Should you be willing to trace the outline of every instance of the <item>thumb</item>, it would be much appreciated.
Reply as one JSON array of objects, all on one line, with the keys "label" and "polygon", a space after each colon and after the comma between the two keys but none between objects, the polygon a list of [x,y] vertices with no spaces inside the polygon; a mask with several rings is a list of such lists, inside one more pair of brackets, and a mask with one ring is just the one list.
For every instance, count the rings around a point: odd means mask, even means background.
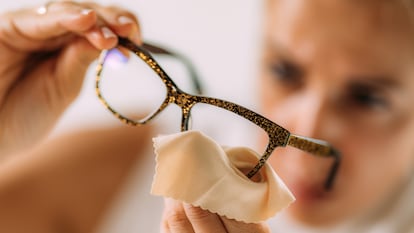
[{"label": "thumb", "polygon": [[[20,85],[16,85],[10,92],[8,96],[9,108],[18,103],[21,106],[19,111],[30,111],[34,108],[41,112],[47,112],[52,118],[60,115],[64,110],[78,95],[82,86],[85,74],[91,62],[99,56],[99,51],[94,47],[84,38],[80,37],[76,37],[61,50],[54,58],[43,61],[40,61],[26,77],[18,81]],[[27,114],[20,114],[23,116]]]},{"label": "thumb", "polygon": [[99,50],[94,47],[84,38],[78,37],[71,43],[66,46],[60,53],[56,63],[53,76],[55,77],[57,81],[56,86],[56,90],[60,91],[61,98],[67,103],[72,102],[78,95],[82,85],[84,77],[91,63],[97,58],[99,54]]},{"label": "thumb", "polygon": [[77,96],[81,88],[83,82],[83,78],[89,65],[98,55],[99,51],[83,38],[77,37],[61,50],[57,57],[42,61],[34,65],[30,73],[24,78],[19,79],[17,83],[10,90],[0,112],[1,123],[6,126],[3,134],[5,139],[6,151],[12,151],[18,148],[31,146],[36,140],[32,139],[40,138],[47,134],[57,120],[67,107]]},{"label": "thumb", "polygon": [[252,232],[257,233],[270,233],[270,230],[267,224],[263,223],[264,222],[258,223],[247,223],[241,222],[231,219],[229,219],[225,217],[220,217],[222,222],[226,229],[228,233],[248,233]]}]

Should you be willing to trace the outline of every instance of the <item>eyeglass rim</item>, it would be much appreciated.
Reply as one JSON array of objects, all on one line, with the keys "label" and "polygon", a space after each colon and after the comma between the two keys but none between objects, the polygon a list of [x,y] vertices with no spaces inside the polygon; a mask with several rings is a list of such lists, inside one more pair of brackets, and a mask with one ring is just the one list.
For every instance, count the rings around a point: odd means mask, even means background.
[{"label": "eyeglass rim", "polygon": [[[254,176],[264,165],[268,158],[278,146],[284,147],[291,146],[317,156],[334,158],[334,162],[325,183],[325,187],[328,191],[333,185],[333,182],[336,176],[341,160],[340,153],[335,149],[326,141],[300,136],[291,133],[278,124],[255,112],[238,104],[228,101],[210,97],[193,95],[187,93],[181,90],[168,75],[145,48],[137,45],[125,38],[119,37],[117,43],[131,51],[146,63],[161,78],[167,89],[167,95],[165,99],[158,109],[151,115],[146,118],[139,120],[132,120],[113,109],[105,99],[102,94],[100,88],[101,75],[107,53],[107,51],[103,51],[100,55],[96,71],[96,93],[99,99],[110,112],[124,123],[135,126],[145,124],[152,120],[170,104],[175,102],[171,100],[171,93],[177,93],[186,97],[184,98],[192,98],[195,103],[203,103],[212,105],[232,112],[248,120],[262,129],[267,133],[269,140],[266,150],[254,168],[246,175],[250,178]],[[183,124],[187,124],[190,114],[192,106],[188,107],[188,113],[184,113],[184,107],[180,105],[183,110],[182,119],[182,132],[189,128]]]}]

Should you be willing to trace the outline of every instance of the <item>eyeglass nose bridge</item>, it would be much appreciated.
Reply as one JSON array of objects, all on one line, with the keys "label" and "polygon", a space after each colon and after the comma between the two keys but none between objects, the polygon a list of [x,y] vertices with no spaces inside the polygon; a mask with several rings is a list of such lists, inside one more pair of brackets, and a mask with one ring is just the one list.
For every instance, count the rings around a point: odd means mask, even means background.
[{"label": "eyeglass nose bridge", "polygon": [[194,105],[198,102],[195,96],[191,95],[179,90],[180,89],[171,89],[169,99],[170,103],[173,103],[177,105],[181,108],[182,112],[181,125],[181,131],[187,131],[189,128],[189,123],[191,119],[191,110]]}]

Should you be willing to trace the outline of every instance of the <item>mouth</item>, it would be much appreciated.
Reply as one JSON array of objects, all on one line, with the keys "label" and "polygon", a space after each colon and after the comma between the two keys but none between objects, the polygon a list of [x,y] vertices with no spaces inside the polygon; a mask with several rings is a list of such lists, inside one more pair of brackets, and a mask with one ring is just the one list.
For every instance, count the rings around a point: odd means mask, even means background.
[{"label": "mouth", "polygon": [[297,184],[291,185],[289,186],[290,190],[291,190],[295,197],[297,202],[308,203],[312,203],[321,201],[327,198],[328,197],[330,192],[325,189],[323,185],[319,184],[314,184],[316,185],[310,184],[301,184],[295,183]]}]

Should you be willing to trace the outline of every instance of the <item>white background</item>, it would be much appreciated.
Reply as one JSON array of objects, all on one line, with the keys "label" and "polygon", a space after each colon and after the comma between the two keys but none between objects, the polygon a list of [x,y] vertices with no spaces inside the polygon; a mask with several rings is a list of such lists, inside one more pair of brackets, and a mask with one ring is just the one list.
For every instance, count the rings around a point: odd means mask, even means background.
[{"label": "white background", "polygon": [[[260,26],[262,1],[252,0],[162,0],[121,0],[117,1],[100,0],[99,3],[121,5],[133,12],[139,17],[144,39],[158,43],[179,51],[189,57],[195,65],[202,78],[207,91],[206,95],[226,99],[256,110],[255,100],[256,96],[254,79],[258,50],[258,41],[260,34]],[[151,176],[145,177],[137,173],[135,178],[131,180],[131,185],[125,191],[109,216],[106,225],[102,227],[102,232],[157,232],[161,206],[160,199],[148,195],[150,180]],[[100,104],[95,96],[93,68],[91,69],[86,78],[84,87],[79,98],[71,107],[59,123],[57,131],[70,130],[84,126],[110,122],[119,123]],[[19,0],[9,1],[1,0],[0,11],[24,7],[35,7],[41,5],[45,1],[33,0]],[[136,183],[144,184],[145,188],[136,187]]]}]

